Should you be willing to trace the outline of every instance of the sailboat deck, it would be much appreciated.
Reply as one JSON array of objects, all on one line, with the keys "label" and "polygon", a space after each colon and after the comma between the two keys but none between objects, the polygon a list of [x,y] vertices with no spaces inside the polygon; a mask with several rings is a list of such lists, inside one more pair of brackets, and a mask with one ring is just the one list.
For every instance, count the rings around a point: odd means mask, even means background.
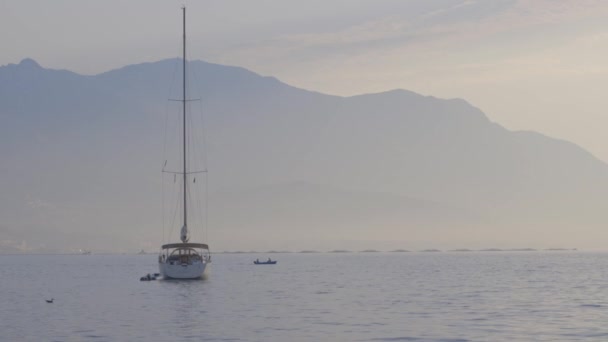
[{"label": "sailboat deck", "polygon": [[173,244],[168,244],[162,245],[162,249],[182,248],[198,248],[207,249],[208,251],[209,248],[207,244],[197,243],[171,243]]}]

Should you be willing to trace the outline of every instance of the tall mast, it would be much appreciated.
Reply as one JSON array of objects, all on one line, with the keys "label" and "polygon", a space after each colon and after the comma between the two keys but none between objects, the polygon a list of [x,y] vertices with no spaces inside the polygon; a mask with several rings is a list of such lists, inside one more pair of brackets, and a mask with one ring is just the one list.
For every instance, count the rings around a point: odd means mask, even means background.
[{"label": "tall mast", "polygon": [[[186,231],[186,237],[187,235],[187,174],[186,139],[186,6],[182,7],[183,11],[183,96],[182,100],[183,106],[183,183],[184,187],[183,192],[183,204],[184,202],[183,211],[183,226]],[[188,241],[186,240],[185,242],[183,236],[182,238],[183,243]]]}]

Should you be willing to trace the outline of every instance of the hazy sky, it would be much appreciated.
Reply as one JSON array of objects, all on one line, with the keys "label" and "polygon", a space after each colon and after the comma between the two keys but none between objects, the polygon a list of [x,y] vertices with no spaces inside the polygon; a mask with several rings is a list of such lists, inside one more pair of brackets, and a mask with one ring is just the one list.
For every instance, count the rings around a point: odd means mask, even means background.
[{"label": "hazy sky", "polygon": [[272,75],[291,85],[336,95],[351,95],[400,88],[444,98],[461,97],[479,107],[493,120],[511,129],[533,130],[577,143],[608,162],[608,112],[608,19],[608,1],[580,0],[490,0],[486,1],[464,0],[244,0],[172,1],[166,0],[100,1],[66,0],[44,1],[0,0],[0,64],[16,63],[26,57],[35,58],[43,67],[68,69],[85,74],[95,74],[125,65],[177,56],[180,51],[181,19],[180,8],[183,3],[188,7],[190,58],[244,67],[264,75]]}]

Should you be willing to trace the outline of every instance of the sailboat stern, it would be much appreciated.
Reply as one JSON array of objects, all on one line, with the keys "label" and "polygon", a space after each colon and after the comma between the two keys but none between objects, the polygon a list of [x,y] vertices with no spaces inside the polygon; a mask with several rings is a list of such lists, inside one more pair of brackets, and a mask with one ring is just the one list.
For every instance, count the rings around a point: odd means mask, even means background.
[{"label": "sailboat stern", "polygon": [[211,261],[211,255],[207,245],[198,243],[178,243],[163,245],[161,254],[159,256],[159,271],[164,278],[173,279],[197,279],[203,277],[210,265]]}]

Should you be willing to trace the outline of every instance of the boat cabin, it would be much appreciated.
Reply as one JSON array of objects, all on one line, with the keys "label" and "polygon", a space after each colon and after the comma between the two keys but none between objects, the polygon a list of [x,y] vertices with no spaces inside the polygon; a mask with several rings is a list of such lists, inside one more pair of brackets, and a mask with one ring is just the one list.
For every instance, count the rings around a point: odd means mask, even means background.
[{"label": "boat cabin", "polygon": [[195,243],[176,243],[172,244],[167,244],[162,246],[161,254],[159,256],[159,262],[163,263],[167,263],[171,265],[190,265],[201,262],[205,263],[210,261],[210,252],[207,244]]}]

